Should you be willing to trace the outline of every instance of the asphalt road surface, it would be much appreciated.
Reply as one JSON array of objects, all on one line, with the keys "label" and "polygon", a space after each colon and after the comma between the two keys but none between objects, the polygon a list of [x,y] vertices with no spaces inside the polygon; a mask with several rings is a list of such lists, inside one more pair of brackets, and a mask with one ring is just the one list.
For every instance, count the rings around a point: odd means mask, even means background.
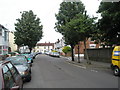
[{"label": "asphalt road surface", "polygon": [[80,66],[70,64],[65,61],[65,58],[59,58],[51,57],[46,55],[40,54],[42,55],[38,55],[34,60],[32,68],[32,80],[30,82],[26,82],[24,85],[24,88],[118,88],[118,77],[115,77],[112,73],[108,72],[101,72],[88,69],[86,69],[83,67],[78,67]]}]

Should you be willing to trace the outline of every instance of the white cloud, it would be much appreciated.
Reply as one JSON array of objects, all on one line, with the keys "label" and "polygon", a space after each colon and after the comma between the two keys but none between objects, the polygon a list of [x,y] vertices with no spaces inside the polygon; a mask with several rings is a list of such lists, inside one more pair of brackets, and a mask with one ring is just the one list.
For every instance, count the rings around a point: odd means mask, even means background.
[{"label": "white cloud", "polygon": [[[16,21],[16,19],[21,17],[20,11],[24,11],[33,10],[33,11],[41,20],[41,22],[43,26],[44,37],[43,38],[41,41],[42,42],[46,42],[44,41],[49,42],[49,41],[51,42],[55,42],[57,39],[62,37],[62,35],[56,32],[55,32],[54,28],[56,20],[55,15],[56,12],[57,14],[59,7],[59,6],[62,1],[63,0],[0,0],[0,24],[6,25],[9,30],[14,30],[14,24]],[[86,9],[87,9],[89,14],[95,14],[96,8],[98,8],[99,5],[98,0],[81,0],[85,3]]]}]

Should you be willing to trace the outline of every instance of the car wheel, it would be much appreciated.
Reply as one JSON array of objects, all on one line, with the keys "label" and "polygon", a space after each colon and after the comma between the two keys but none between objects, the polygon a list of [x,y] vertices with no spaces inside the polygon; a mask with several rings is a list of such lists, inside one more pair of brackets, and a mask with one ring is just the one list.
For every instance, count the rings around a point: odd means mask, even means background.
[{"label": "car wheel", "polygon": [[29,71],[30,75],[31,73],[31,68]]},{"label": "car wheel", "polygon": [[31,60],[31,63],[33,63],[33,60]]},{"label": "car wheel", "polygon": [[113,73],[115,76],[119,76],[120,75],[120,71],[118,67],[114,67],[113,72]]},{"label": "car wheel", "polygon": [[26,81],[29,82],[31,81],[31,74],[30,74]]}]

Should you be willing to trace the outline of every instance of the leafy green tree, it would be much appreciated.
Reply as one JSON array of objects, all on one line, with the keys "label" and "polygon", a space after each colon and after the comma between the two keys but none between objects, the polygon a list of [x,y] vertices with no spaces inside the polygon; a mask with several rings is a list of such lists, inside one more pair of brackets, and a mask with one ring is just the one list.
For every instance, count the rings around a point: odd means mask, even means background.
[{"label": "leafy green tree", "polygon": [[65,43],[66,45],[70,45],[71,47],[72,57],[72,61],[74,61],[74,51],[73,50],[75,45],[78,44],[79,40],[80,42],[80,37],[79,33],[77,29],[77,26],[78,22],[76,25],[76,22],[72,20],[69,22],[65,24],[67,25],[64,25],[61,27],[64,31],[64,35],[63,35],[65,38]]},{"label": "leafy green tree", "polygon": [[89,17],[85,14],[78,14],[72,19],[71,20],[71,21],[67,23],[67,24],[63,26],[63,28],[65,31],[64,38],[65,36],[65,41],[72,46],[73,45],[74,46],[75,45],[80,41],[84,41],[85,53],[85,54],[87,58],[87,63],[90,64],[91,62],[90,63],[86,48],[86,41],[90,36],[91,38],[93,33],[94,34],[95,27],[94,24],[94,18],[91,18]]},{"label": "leafy green tree", "polygon": [[15,36],[15,43],[19,46],[28,46],[30,50],[31,53],[32,48],[36,46],[36,44],[42,37],[42,32],[43,34],[42,30],[43,26],[39,24],[41,24],[41,23],[39,18],[35,15],[34,14],[32,10],[28,11],[26,11],[22,12],[21,18],[19,19],[17,19],[17,23],[15,25],[15,30],[16,30],[14,34]]},{"label": "leafy green tree", "polygon": [[64,34],[64,31],[61,27],[61,26],[66,24],[68,22],[73,18],[74,18],[75,15],[79,13],[83,13],[85,9],[85,8],[81,1],[79,2],[63,2],[60,4],[60,8],[58,14],[55,15],[55,16],[57,20],[57,22],[55,24],[56,31],[62,34]]},{"label": "leafy green tree", "polygon": [[69,46],[65,46],[62,50],[65,54],[65,55],[70,52],[71,52],[71,48]]},{"label": "leafy green tree", "polygon": [[98,36],[98,41],[103,42],[104,45],[112,46],[113,45],[120,44],[120,2],[102,2],[99,7],[98,13],[101,13],[101,17],[103,18],[99,19],[98,24],[98,32],[99,32],[97,36]]},{"label": "leafy green tree", "polygon": [[85,54],[87,59],[87,63],[90,64],[91,64],[90,60],[89,59],[86,46],[86,42],[90,37],[91,39],[94,34],[96,29],[95,24],[96,26],[95,21],[96,18],[92,17],[94,18],[90,18],[87,14],[86,16],[86,11],[85,14],[82,15],[82,14],[77,15],[76,20],[76,24],[79,24],[77,26],[77,30],[80,30],[78,31],[80,36],[80,41],[83,41],[84,43],[85,50]]},{"label": "leafy green tree", "polygon": [[57,20],[56,24],[55,22],[55,27],[56,31],[62,34],[65,38],[65,40],[66,44],[71,46],[72,56],[72,61],[74,61],[74,55],[73,51],[74,47],[78,42],[79,41],[78,38],[78,32],[77,34],[74,30],[70,29],[73,27],[68,27],[72,24],[70,23],[68,25],[65,25],[69,22],[71,21],[70,20],[74,18],[75,16],[76,15],[80,13],[83,14],[85,9],[85,8],[81,1],[79,2],[63,2],[60,4],[60,8],[58,14],[55,15]]}]

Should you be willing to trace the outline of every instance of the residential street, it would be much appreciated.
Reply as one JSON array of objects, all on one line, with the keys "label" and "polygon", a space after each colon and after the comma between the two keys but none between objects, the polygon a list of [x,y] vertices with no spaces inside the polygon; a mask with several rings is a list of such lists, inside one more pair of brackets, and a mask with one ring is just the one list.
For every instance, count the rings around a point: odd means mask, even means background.
[{"label": "residential street", "polygon": [[46,55],[40,54],[42,55],[38,55],[34,60],[32,68],[32,78],[31,82],[27,82],[24,84],[24,88],[118,88],[118,77],[116,77],[110,72],[105,72],[99,71],[97,72],[93,70],[87,69],[85,69],[76,65],[69,64],[69,63],[65,61],[65,59],[61,57],[62,58],[51,57]]}]

